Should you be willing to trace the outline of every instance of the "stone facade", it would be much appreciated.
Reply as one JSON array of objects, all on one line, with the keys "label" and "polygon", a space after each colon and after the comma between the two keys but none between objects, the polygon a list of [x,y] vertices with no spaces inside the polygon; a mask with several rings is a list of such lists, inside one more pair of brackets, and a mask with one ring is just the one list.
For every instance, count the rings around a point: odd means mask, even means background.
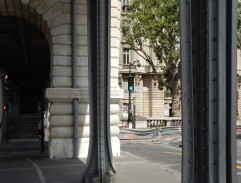
[{"label": "stone facade", "polygon": [[[1,12],[1,16],[13,16],[22,17],[36,25],[42,32],[48,41],[50,49],[51,73],[50,72],[51,88],[46,89],[46,97],[50,100],[49,135],[49,152],[50,158],[73,158],[73,122],[72,99],[78,97],[79,105],[78,119],[79,129],[79,157],[86,157],[88,151],[90,126],[89,128],[89,106],[88,83],[88,47],[87,40],[88,36],[87,25],[87,13],[86,0],[76,0],[77,12],[76,18],[77,26],[77,84],[77,89],[72,89],[72,70],[71,15],[71,0],[28,0],[22,1],[14,0],[12,1],[0,2]],[[119,89],[118,82],[119,42],[120,2],[117,0],[112,0],[111,10],[112,14],[111,19],[111,108],[111,138],[113,154],[115,156],[120,155],[120,143],[118,138],[119,130],[118,126],[119,120],[117,113],[119,113],[119,101],[122,97],[123,93],[121,89]]]},{"label": "stone facade", "polygon": [[[142,88],[133,92],[131,99],[131,109],[140,120],[146,118],[155,118],[159,119],[164,117],[165,103],[166,103],[164,95],[164,90],[159,90],[158,87],[157,82],[155,79],[150,66],[143,58],[133,51],[129,50],[129,46],[125,43],[124,36],[121,35],[120,44],[120,52],[119,56],[120,60],[119,69],[119,83],[120,87],[124,89],[125,95],[121,102],[121,107],[120,116],[123,116],[124,122],[127,116],[128,106],[128,91],[127,87],[129,72],[129,63],[139,60],[141,67],[136,66],[132,66],[130,70],[131,74],[135,77],[135,88]],[[121,19],[123,22],[127,20],[126,15],[128,12],[128,1],[122,1],[120,5],[121,13]],[[157,66],[157,70],[159,70],[161,65],[155,58],[154,54],[148,45],[148,42],[144,47],[146,53],[147,53],[152,57],[154,62]],[[147,128],[147,122],[140,121],[139,122],[137,118],[137,123],[142,123],[141,128]],[[167,104],[169,105],[170,99]]]}]

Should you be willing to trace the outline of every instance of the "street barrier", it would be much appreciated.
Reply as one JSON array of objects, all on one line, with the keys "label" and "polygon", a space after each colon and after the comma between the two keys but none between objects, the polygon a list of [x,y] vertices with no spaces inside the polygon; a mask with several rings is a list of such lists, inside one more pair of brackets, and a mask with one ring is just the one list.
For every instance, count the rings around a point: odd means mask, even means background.
[{"label": "street barrier", "polygon": [[181,134],[182,128],[180,127],[171,126],[169,127],[164,127],[148,129],[132,129],[124,128],[120,129],[119,138],[119,139],[124,140],[131,140],[146,139],[150,139],[163,135],[180,134]]},{"label": "street barrier", "polygon": [[168,117],[158,118],[152,117],[148,117],[147,120],[147,127],[150,128],[162,127],[167,126],[181,126],[182,124],[182,119],[179,117]]},{"label": "street barrier", "polygon": [[[159,136],[169,135],[176,134],[181,134],[182,132],[182,127],[180,126],[163,126],[161,127],[152,128],[142,129],[136,129],[124,128],[120,128],[119,139],[122,140],[132,140],[147,139],[151,139],[155,138]],[[238,125],[236,130],[237,138],[241,138],[241,125]]]}]

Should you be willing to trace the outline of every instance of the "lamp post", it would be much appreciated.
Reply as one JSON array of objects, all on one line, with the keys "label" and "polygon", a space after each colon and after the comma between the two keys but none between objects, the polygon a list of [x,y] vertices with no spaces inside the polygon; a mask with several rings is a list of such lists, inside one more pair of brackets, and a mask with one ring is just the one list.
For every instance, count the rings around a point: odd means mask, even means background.
[{"label": "lamp post", "polygon": [[132,128],[133,126],[133,117],[131,101],[131,94],[134,89],[134,78],[131,74],[131,66],[135,65],[134,64],[139,67],[141,66],[140,61],[138,60],[136,60],[129,63],[129,68],[128,83],[129,98],[128,107],[128,128],[131,121],[132,123]]}]

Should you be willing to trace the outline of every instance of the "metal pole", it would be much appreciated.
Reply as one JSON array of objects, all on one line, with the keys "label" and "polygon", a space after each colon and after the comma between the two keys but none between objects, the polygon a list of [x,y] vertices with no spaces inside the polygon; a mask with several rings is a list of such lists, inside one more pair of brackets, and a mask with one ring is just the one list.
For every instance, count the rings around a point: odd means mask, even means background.
[{"label": "metal pole", "polygon": [[135,97],[133,97],[133,127],[135,130],[136,126],[136,108],[135,101]]},{"label": "metal pole", "polygon": [[[130,124],[131,121],[132,123],[132,116],[131,118],[132,114],[132,110],[131,99],[131,92],[128,87],[129,96],[128,103],[128,128]],[[132,63],[130,61],[129,66],[129,78],[131,75],[131,67]],[[133,123],[132,126],[133,128]]]},{"label": "metal pole", "polygon": [[226,69],[227,75],[230,77],[227,77],[227,105],[229,106],[227,109],[227,120],[226,118],[227,125],[226,129],[227,137],[226,141],[227,153],[226,159],[228,160],[227,163],[227,182],[237,182],[236,157],[237,157],[236,136],[236,120],[237,102],[236,104],[237,96],[237,74],[236,76],[237,68],[237,33],[236,35],[237,29],[237,1],[231,0],[227,2],[227,39],[228,37],[227,46],[227,58],[226,63],[227,67]]},{"label": "metal pole", "polygon": [[182,94],[183,146],[182,183],[190,182],[197,183],[201,182],[210,183],[216,182],[223,183],[237,183],[236,164],[236,141],[235,137],[236,97],[236,44],[237,6],[235,0],[219,0],[207,1],[185,0],[180,0],[181,43],[182,84]]},{"label": "metal pole", "polygon": [[[76,54],[77,44],[76,39],[77,41],[76,30],[76,0],[72,0],[71,3],[71,19],[72,37],[72,86],[73,88],[77,88],[77,71]],[[79,142],[78,123],[78,99],[76,98],[74,98],[72,102],[73,106],[73,158],[76,159],[78,158],[79,150]]]},{"label": "metal pole", "polygon": [[45,152],[44,141],[45,136],[44,133],[44,118],[43,105],[45,105],[41,103],[40,115],[41,125],[41,152],[44,153]]},{"label": "metal pole", "polygon": [[90,93],[90,122],[91,120],[90,129],[90,142],[87,161],[82,182],[85,183],[117,183],[117,177],[112,161],[112,156],[110,126],[110,8],[111,10],[110,0],[87,0],[88,16],[89,60],[89,73],[90,81],[89,79]]}]

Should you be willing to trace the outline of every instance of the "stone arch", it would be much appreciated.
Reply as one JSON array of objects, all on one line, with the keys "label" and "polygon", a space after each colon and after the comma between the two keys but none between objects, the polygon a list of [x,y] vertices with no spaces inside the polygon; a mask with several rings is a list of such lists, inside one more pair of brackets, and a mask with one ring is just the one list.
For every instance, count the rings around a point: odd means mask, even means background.
[{"label": "stone arch", "polygon": [[[51,127],[49,131],[50,135],[49,144],[49,152],[50,158],[73,158],[73,113],[72,98],[79,98],[78,126],[79,132],[79,157],[87,157],[89,138],[89,126],[88,71],[88,55],[87,32],[87,15],[86,0],[76,0],[77,12],[76,18],[77,34],[76,64],[77,74],[77,89],[72,89],[72,62],[71,23],[71,0],[0,0],[0,16],[12,16],[21,17],[32,23],[38,27],[48,41],[50,52],[51,87],[46,90],[46,96],[51,103],[50,110],[50,121]],[[119,27],[116,25],[111,28],[115,34],[110,37],[115,44],[112,47],[112,71],[111,83],[117,83],[110,88],[112,89],[111,112],[112,130],[113,154],[120,155],[120,146],[118,137],[119,131],[117,125],[119,121],[117,114],[119,110],[118,102],[123,93],[118,87],[117,82],[118,78],[118,44],[116,44],[119,38],[118,33]],[[112,21],[115,22],[119,20],[118,0],[115,0],[112,6],[116,13],[112,18]]]},{"label": "stone arch", "polygon": [[89,126],[89,114],[88,110],[89,106],[88,97],[88,62],[87,39],[87,23],[86,0],[80,0],[76,1],[77,15],[76,14],[77,23],[77,48],[76,52],[77,56],[77,89],[72,89],[72,68],[71,27],[71,0],[66,0],[2,0],[0,3],[0,16],[13,16],[23,18],[37,26],[43,34],[48,42],[50,49],[51,75],[50,73],[51,88],[47,89],[45,94],[51,103],[49,110],[51,114],[49,118],[51,127],[49,130],[50,135],[49,144],[49,154],[51,158],[72,158],[73,137],[72,133],[73,129],[73,119],[72,98],[79,98],[80,107],[79,116],[79,127],[80,149],[79,156],[86,156],[87,154]]},{"label": "stone arch", "polygon": [[[63,74],[59,74],[61,78],[58,77],[59,72],[57,71],[56,67],[61,70],[57,65],[70,65],[71,47],[71,6],[70,1],[65,1],[53,0],[49,1],[45,0],[5,0],[0,2],[0,10],[1,16],[14,16],[21,17],[31,22],[37,26],[41,31],[45,37],[48,41],[50,48],[51,54],[50,63],[51,61],[52,81],[52,87],[67,87],[71,86],[71,81],[70,77],[71,73],[67,72],[67,79]],[[61,79],[68,82],[60,82]],[[62,63],[58,64],[56,60]]]}]

